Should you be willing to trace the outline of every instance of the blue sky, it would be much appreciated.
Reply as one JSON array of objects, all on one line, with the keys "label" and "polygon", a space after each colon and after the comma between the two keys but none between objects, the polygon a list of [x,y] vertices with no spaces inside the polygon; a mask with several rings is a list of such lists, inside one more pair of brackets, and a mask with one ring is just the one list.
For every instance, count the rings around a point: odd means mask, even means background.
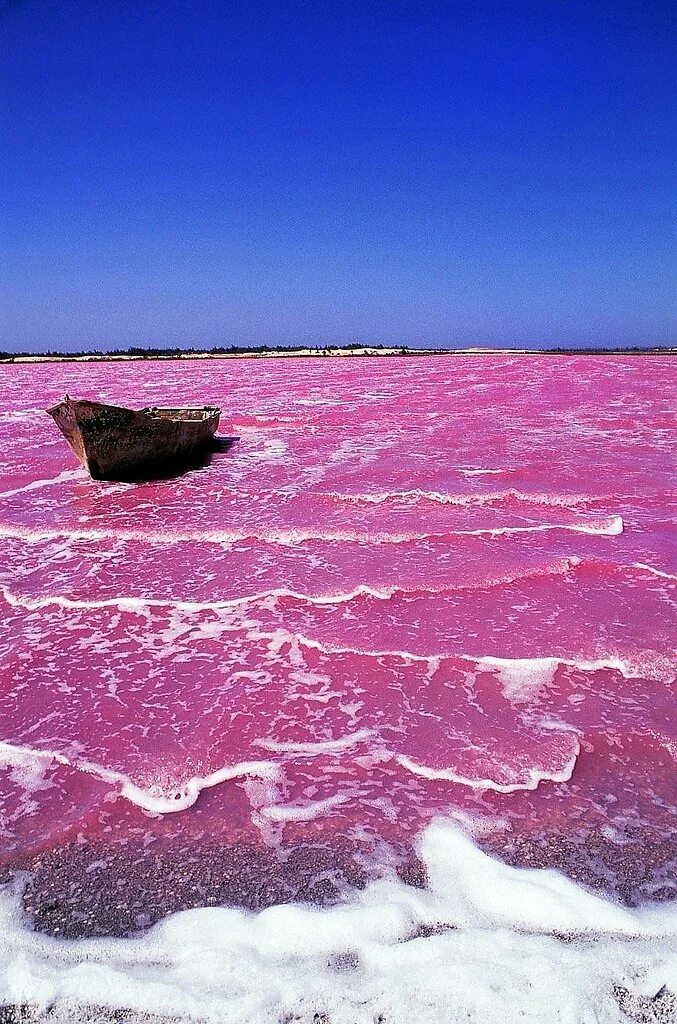
[{"label": "blue sky", "polygon": [[247,3],[195,0],[0,0],[1,190],[0,350],[34,350],[166,345],[389,343],[417,345],[645,345],[675,342],[677,323],[675,284],[675,24],[669,3],[560,2],[317,2]]}]

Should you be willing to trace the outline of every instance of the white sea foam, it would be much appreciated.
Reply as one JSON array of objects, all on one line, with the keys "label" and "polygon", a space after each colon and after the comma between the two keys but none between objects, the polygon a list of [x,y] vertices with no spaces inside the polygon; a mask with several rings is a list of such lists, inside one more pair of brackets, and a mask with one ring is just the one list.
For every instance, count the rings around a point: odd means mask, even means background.
[{"label": "white sea foam", "polygon": [[564,530],[592,535],[609,536],[617,536],[623,533],[623,520],[621,516],[613,516],[596,520],[564,524],[543,524],[518,527],[502,527],[480,528],[475,530],[455,531],[455,535],[468,535],[473,536],[490,535],[494,536],[533,533],[556,530]]},{"label": "white sea foam", "polygon": [[293,404],[305,406],[341,406],[342,404],[341,400],[326,398],[298,398],[293,400]]},{"label": "white sea foam", "polygon": [[280,770],[278,766],[268,761],[247,761],[223,767],[203,777],[192,777],[175,788],[170,785],[159,786],[151,782],[144,786],[138,786],[127,780],[122,783],[121,794],[131,802],[150,812],[164,814],[184,810],[193,805],[202,791],[232,779],[256,777],[270,781],[276,781],[280,776]]},{"label": "white sea foam", "polygon": [[362,584],[349,592],[314,596],[286,588],[275,588],[236,598],[201,602],[172,599],[120,596],[98,599],[76,599],[58,595],[47,595],[36,597],[15,594],[4,585],[0,585],[0,593],[9,606],[31,610],[37,610],[44,607],[55,606],[67,609],[96,609],[113,607],[132,612],[142,611],[146,608],[169,608],[190,613],[223,609],[280,598],[289,598],[317,605],[330,605],[344,603],[362,595],[384,600],[390,598],[397,588],[377,589]]},{"label": "white sea foam", "polygon": [[96,599],[70,598],[62,595],[48,594],[36,597],[16,594],[4,585],[0,584],[0,596],[12,607],[33,610],[54,606],[66,609],[94,609],[117,608],[123,611],[142,612],[147,608],[168,608],[191,613],[212,610],[218,610],[281,599],[291,599],[319,606],[347,603],[364,596],[385,601],[398,594],[414,594],[441,595],[461,590],[480,589],[510,584],[544,575],[563,574],[579,566],[583,559],[573,555],[560,559],[554,563],[504,575],[464,582],[453,585],[428,586],[418,583],[409,588],[400,586],[378,587],[361,584],[349,591],[314,595],[284,587],[270,589],[236,597],[202,602],[170,598],[158,598],[118,595],[113,597]]},{"label": "white sea foam", "polygon": [[561,666],[573,667],[585,672],[589,671],[608,670],[617,671],[626,678],[631,678],[641,674],[641,668],[633,663],[614,657],[592,660],[549,657],[539,658],[501,658],[488,656],[472,659],[466,655],[466,660],[474,660],[479,671],[496,671],[506,698],[516,703],[529,701],[554,680],[557,669]]},{"label": "white sea foam", "polygon": [[338,738],[312,742],[284,742],[262,739],[255,741],[256,745],[272,752],[279,752],[299,754],[310,756],[324,755],[341,751],[351,748],[358,744],[374,737],[374,729],[363,729],[356,732]]},{"label": "white sea foam", "polygon": [[536,533],[546,531],[561,530],[603,536],[617,536],[623,532],[623,521],[620,515],[569,523],[552,523],[522,526],[502,526],[478,528],[473,530],[446,530],[434,532],[373,532],[366,530],[326,530],[319,527],[302,527],[279,530],[239,531],[234,530],[200,531],[185,530],[148,532],[128,529],[66,528],[27,528],[4,524],[0,528],[0,538],[22,539],[30,543],[63,538],[90,541],[122,540],[156,544],[174,544],[184,542],[198,542],[222,545],[250,541],[291,547],[311,541],[382,544],[399,544],[422,540],[461,536],[493,536]]},{"label": "white sea foam", "polygon": [[571,732],[573,750],[570,757],[560,769],[549,770],[538,768],[530,768],[524,780],[508,783],[503,783],[487,778],[473,778],[459,774],[450,768],[436,769],[416,761],[404,755],[397,755],[396,759],[400,765],[413,774],[431,780],[447,781],[477,790],[489,790],[501,793],[510,793],[536,790],[541,783],[546,781],[558,783],[568,781],[572,776],[580,749],[578,737]]},{"label": "white sea foam", "polygon": [[560,662],[555,658],[539,658],[507,659],[491,657],[484,657],[476,660],[476,666],[479,671],[496,671],[502,684],[504,696],[515,703],[525,702],[531,699],[553,680]]},{"label": "white sea foam", "polygon": [[22,814],[38,808],[31,799],[34,794],[45,789],[51,788],[52,784],[48,776],[52,760],[32,757],[19,748],[14,748],[6,744],[0,743],[0,767],[9,768],[9,777],[12,782],[21,788],[22,794]]},{"label": "white sea foam", "polygon": [[67,481],[87,478],[87,473],[81,468],[73,470],[64,470],[55,477],[51,478],[34,480],[28,483],[12,489],[0,492],[0,499],[14,496],[18,494],[48,487]]},{"label": "white sea foam", "polygon": [[509,673],[514,678],[526,664],[539,664],[550,663],[577,669],[584,672],[603,670],[617,671],[626,678],[642,678],[649,671],[647,678],[670,680],[673,667],[670,659],[663,659],[657,663],[646,664],[622,659],[614,655],[592,659],[573,657],[544,655],[533,658],[502,658],[481,654],[460,653],[451,651],[432,654],[421,654],[404,649],[395,648],[376,650],[338,644],[329,644],[299,633],[292,633],[282,628],[269,632],[256,630],[256,638],[269,640],[277,650],[285,644],[296,644],[327,653],[348,653],[370,658],[396,658],[404,661],[425,663],[433,669],[437,668],[442,660],[453,659],[475,663],[480,671],[493,669]]},{"label": "white sea foam", "polygon": [[415,488],[398,491],[387,491],[364,493],[333,493],[334,497],[340,500],[359,503],[380,504],[390,501],[428,501],[440,504],[471,506],[480,506],[512,500],[523,503],[550,506],[575,507],[593,500],[590,495],[562,495],[542,493],[524,493],[513,488],[484,494],[452,493]]},{"label": "white sea foam", "polygon": [[348,795],[339,793],[319,801],[311,801],[301,804],[275,804],[262,807],[259,812],[264,817],[275,822],[308,821],[325,815],[335,808],[349,802],[350,798]]},{"label": "white sea foam", "polygon": [[634,563],[634,567],[647,572],[658,577],[674,581],[677,580],[677,575],[669,573],[646,564],[637,562],[639,563]]},{"label": "white sea foam", "polygon": [[50,1011],[49,1020],[77,1021],[77,1006],[125,1007],[138,1014],[150,1012],[222,1024],[279,1024],[281,1020],[309,1022],[326,1018],[334,1024],[440,1024],[546,1024],[619,1024],[627,1020],[617,1002],[620,985],[641,1003],[665,987],[677,989],[677,914],[669,904],[631,910],[605,901],[553,870],[512,868],[482,853],[454,822],[436,821],[423,834],[419,850],[431,883],[424,891],[390,878],[372,883],[350,903],[325,910],[298,904],[276,906],[255,914],[227,908],[204,908],[178,913],[136,938],[63,941],[30,931],[18,907],[19,882],[0,893],[0,1001],[4,1004],[29,1004]]},{"label": "white sea foam", "polygon": [[280,767],[269,761],[248,761],[225,766],[202,777],[197,776],[174,782],[170,780],[158,781],[150,778],[142,785],[134,781],[126,774],[79,757],[52,750],[44,750],[0,741],[0,765],[21,766],[26,770],[33,764],[43,765],[60,764],[91,776],[116,787],[120,795],[139,807],[152,813],[163,814],[182,811],[193,805],[202,791],[228,780],[239,778],[256,777],[272,781],[280,779]]},{"label": "white sea foam", "polygon": [[643,663],[610,655],[598,658],[571,657],[503,658],[483,656],[462,655],[463,659],[475,662],[479,671],[495,670],[503,686],[503,693],[510,700],[517,702],[531,699],[544,687],[553,681],[556,671],[560,666],[572,668],[582,672],[611,671],[617,672],[625,678],[645,678],[670,680],[674,667],[667,658]]}]

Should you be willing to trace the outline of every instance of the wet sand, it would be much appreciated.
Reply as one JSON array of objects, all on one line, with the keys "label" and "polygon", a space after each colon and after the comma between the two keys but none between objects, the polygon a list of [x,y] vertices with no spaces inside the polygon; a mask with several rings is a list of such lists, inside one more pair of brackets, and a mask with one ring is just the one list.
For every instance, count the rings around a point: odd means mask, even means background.
[{"label": "wet sand", "polygon": [[[173,838],[143,844],[122,840],[115,842],[72,842],[40,853],[12,867],[29,873],[21,904],[38,932],[70,939],[128,935],[142,931],[174,912],[205,906],[229,906],[256,912],[280,904],[297,902],[326,907],[348,900],[374,877],[359,850],[336,842],[301,846],[285,851],[284,858],[266,846],[245,842],[227,845],[193,840],[182,845]],[[674,899],[675,841],[643,831],[623,846],[597,832],[582,844],[563,835],[535,836],[530,839],[495,836],[483,847],[514,867],[557,868],[578,884],[632,908],[649,899],[658,902]],[[425,887],[427,880],[424,865],[412,852],[397,865],[396,875],[410,886]],[[12,872],[6,868],[0,882],[10,879]]]}]

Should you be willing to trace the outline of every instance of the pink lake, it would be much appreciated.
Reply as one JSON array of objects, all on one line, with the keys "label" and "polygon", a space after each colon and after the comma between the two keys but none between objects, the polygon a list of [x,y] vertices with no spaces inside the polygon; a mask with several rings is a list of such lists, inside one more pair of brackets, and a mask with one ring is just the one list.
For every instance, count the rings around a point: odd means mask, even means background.
[{"label": "pink lake", "polygon": [[[453,820],[491,854],[511,865],[551,866],[612,902],[631,906],[670,899],[675,893],[674,413],[677,362],[666,357],[493,356],[470,357],[261,359],[0,366],[0,683],[1,843],[4,868],[32,871],[23,903],[41,931],[68,935],[126,934],[185,907],[224,904],[257,909],[290,901],[335,904],[379,877],[397,876],[415,888],[427,882],[417,840],[433,819]],[[173,479],[136,484],[94,483],[79,467],[43,409],[66,393],[128,405],[217,403],[223,408],[221,434],[240,438],[202,466]]]}]

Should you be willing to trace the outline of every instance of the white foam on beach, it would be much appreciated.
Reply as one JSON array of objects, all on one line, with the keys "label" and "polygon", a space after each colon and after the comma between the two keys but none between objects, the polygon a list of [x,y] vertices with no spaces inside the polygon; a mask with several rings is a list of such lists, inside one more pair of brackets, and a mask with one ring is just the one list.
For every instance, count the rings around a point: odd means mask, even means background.
[{"label": "white foam on beach", "polygon": [[317,406],[341,406],[341,401],[340,400],[321,397],[323,398],[299,398],[293,399],[293,404],[312,407]]},{"label": "white foam on beach", "polygon": [[617,536],[623,533],[624,524],[621,516],[612,516],[600,519],[566,524],[543,524],[518,527],[502,527],[480,528],[475,530],[455,531],[455,535],[481,536],[486,535],[495,536],[542,532],[556,530],[564,530],[592,535],[607,536]]},{"label": "white foam on beach", "polygon": [[540,694],[542,690],[554,681],[557,669],[561,666],[567,666],[585,672],[608,670],[619,672],[625,678],[640,677],[645,668],[615,657],[592,660],[550,657],[534,658],[502,658],[487,656],[474,659],[465,656],[467,660],[474,660],[478,671],[495,671],[501,683],[503,695],[513,703],[522,703],[530,701]]},{"label": "white foam on beach", "polygon": [[8,768],[10,781],[21,789],[21,814],[31,813],[38,808],[32,798],[36,793],[52,787],[53,783],[49,778],[49,774],[52,763],[49,759],[31,757],[20,748],[14,748],[6,744],[0,743],[0,768]]},{"label": "white foam on beach", "polygon": [[666,681],[670,680],[673,667],[667,658],[661,663],[653,661],[649,664],[640,664],[612,656],[594,659],[550,657],[534,658],[503,658],[487,656],[472,659],[466,655],[466,660],[474,660],[478,671],[486,671],[495,672],[502,685],[503,695],[513,703],[523,703],[534,699],[545,688],[554,681],[557,670],[560,666],[566,666],[584,672],[592,672],[605,670],[619,672],[625,679],[641,677],[662,678]]},{"label": "white foam on beach", "polygon": [[255,777],[273,782],[279,778],[281,769],[270,761],[249,761],[225,766],[203,777],[191,777],[175,788],[170,783],[162,786],[151,782],[144,786],[138,786],[128,780],[124,781],[121,788],[121,795],[143,809],[153,813],[163,814],[185,810],[194,804],[202,791],[230,780]]},{"label": "white foam on beach", "polygon": [[482,853],[456,822],[437,820],[422,835],[418,849],[431,881],[427,890],[410,887],[393,877],[374,882],[347,903],[327,910],[300,904],[278,905],[257,913],[211,907],[175,913],[140,937],[66,941],[31,932],[19,907],[20,880],[0,892],[0,1002],[52,1009],[49,1020],[79,1020],[77,1006],[100,1006],[224,1024],[278,1024],[282,1020],[306,1023],[327,1019],[333,1024],[458,1024],[546,1024],[620,1024],[627,1021],[618,1004],[620,986],[641,1004],[664,988],[677,989],[677,914],[666,904],[630,910],[591,894],[554,870],[513,868]]},{"label": "white foam on beach", "polygon": [[675,664],[668,658],[647,658],[644,662],[630,660],[611,655],[592,659],[577,657],[502,658],[491,656],[481,656],[461,655],[464,660],[473,661],[479,671],[495,671],[501,683],[504,696],[515,703],[527,702],[537,696],[541,690],[552,682],[559,667],[568,667],[583,672],[610,671],[617,672],[625,678],[646,678],[670,682],[674,676]]}]

